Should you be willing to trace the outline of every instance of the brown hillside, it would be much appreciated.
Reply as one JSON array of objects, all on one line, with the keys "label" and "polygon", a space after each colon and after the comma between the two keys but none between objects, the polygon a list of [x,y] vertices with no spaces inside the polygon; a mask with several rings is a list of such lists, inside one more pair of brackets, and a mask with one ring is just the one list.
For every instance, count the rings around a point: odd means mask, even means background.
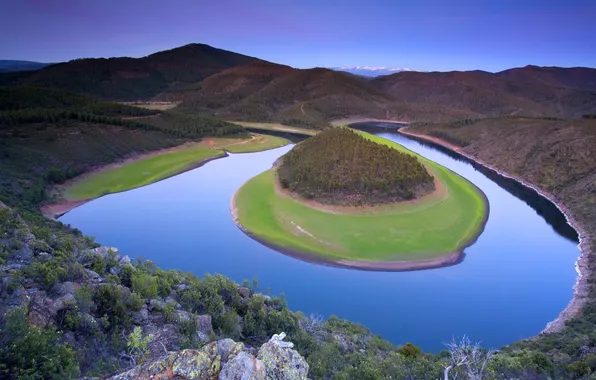
[{"label": "brown hillside", "polygon": [[592,90],[596,79],[596,70],[583,68],[545,68],[530,66],[523,68],[509,70],[495,74],[479,71],[457,72],[402,72],[374,79],[371,83],[391,95],[399,102],[406,102],[433,107],[440,106],[477,113],[486,116],[513,115],[563,117],[579,117],[596,109],[596,91]]},{"label": "brown hillside", "polygon": [[194,83],[225,69],[249,63],[258,59],[215,48],[202,44],[190,44],[181,47],[157,53],[141,58],[120,58],[80,59],[51,66],[22,77],[15,77],[16,84],[22,84],[63,89],[68,91],[92,95],[107,99],[126,100],[148,99],[174,86],[186,83]]}]

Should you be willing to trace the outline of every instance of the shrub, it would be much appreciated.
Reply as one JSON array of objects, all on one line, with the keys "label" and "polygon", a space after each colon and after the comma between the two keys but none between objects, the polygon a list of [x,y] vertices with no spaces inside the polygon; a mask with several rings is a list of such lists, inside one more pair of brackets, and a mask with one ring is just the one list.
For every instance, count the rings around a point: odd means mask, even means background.
[{"label": "shrub", "polygon": [[68,344],[60,342],[60,336],[54,328],[44,328],[28,325],[26,319],[26,311],[22,308],[17,308],[7,313],[4,325],[0,332],[0,377],[5,378],[38,379],[67,378],[76,377],[79,372],[74,353]]},{"label": "shrub", "polygon": [[144,298],[156,298],[158,294],[158,282],[157,278],[147,273],[142,272],[139,270],[134,273],[131,277],[132,290],[140,295]]}]

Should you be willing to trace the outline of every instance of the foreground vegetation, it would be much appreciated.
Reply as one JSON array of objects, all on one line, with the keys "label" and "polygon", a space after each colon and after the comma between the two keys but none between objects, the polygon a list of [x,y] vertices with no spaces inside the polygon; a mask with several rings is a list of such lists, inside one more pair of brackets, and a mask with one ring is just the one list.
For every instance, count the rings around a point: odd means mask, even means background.
[{"label": "foreground vegetation", "polygon": [[376,143],[347,128],[338,127],[324,131],[297,145],[285,155],[277,169],[278,178],[282,187],[305,198],[328,204],[357,205],[382,204],[417,198],[434,190],[433,179],[415,156],[382,144]]},{"label": "foreground vegetation", "polygon": [[[439,165],[417,156],[429,168],[443,189],[412,203],[395,204],[373,208],[357,208],[346,210],[316,209],[300,200],[280,193],[275,188],[275,171],[271,170],[257,176],[250,180],[237,191],[235,199],[238,223],[252,235],[266,242],[290,251],[306,253],[311,260],[319,259],[339,263],[343,260],[388,262],[399,261],[412,261],[434,258],[460,250],[474,238],[482,227],[488,210],[484,196],[468,181]],[[415,154],[397,144],[362,132],[363,136],[408,154]]]}]

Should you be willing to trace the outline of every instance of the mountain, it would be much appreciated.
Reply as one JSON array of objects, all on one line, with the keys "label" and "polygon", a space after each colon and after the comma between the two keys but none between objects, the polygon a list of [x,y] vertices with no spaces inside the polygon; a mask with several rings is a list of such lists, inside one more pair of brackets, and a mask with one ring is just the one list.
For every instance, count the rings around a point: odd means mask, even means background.
[{"label": "mountain", "polygon": [[[183,106],[208,115],[235,120],[288,123],[296,126],[317,127],[325,125],[331,120],[360,117],[409,121],[442,121],[466,118],[479,118],[505,115],[572,118],[596,113],[596,69],[527,66],[494,73],[482,71],[422,72],[391,68],[356,67],[297,69],[201,44],[191,44],[139,58],[112,58],[80,59],[49,66],[37,71],[4,73],[0,75],[0,85],[23,85],[56,88],[109,100],[156,100],[180,102]],[[390,72],[395,71],[389,75],[370,76]],[[360,76],[351,73],[366,73]]]},{"label": "mountain", "polygon": [[254,62],[249,65],[233,68],[214,75],[197,84],[180,88],[174,88],[159,95],[155,100],[179,101],[186,106],[224,118],[251,121],[266,121],[281,122],[298,126],[311,127],[324,125],[329,120],[354,115],[372,115],[376,117],[386,117],[385,104],[389,104],[393,101],[391,97],[368,84],[366,80],[346,73],[323,68],[305,69],[296,69],[286,66],[260,62]]},{"label": "mountain", "polygon": [[141,58],[101,58],[79,59],[50,66],[25,76],[16,77],[12,84],[22,84],[43,87],[52,87],[74,92],[87,94],[110,100],[133,100],[148,99],[172,87],[187,83],[194,83],[225,69],[249,63],[258,59],[201,44],[191,44],[160,52]]},{"label": "mountain", "polygon": [[28,61],[16,60],[0,60],[0,72],[26,71],[32,71],[41,69],[47,66],[52,64],[50,63],[44,63]]},{"label": "mountain", "polygon": [[372,66],[344,66],[342,67],[331,67],[330,69],[337,71],[344,71],[356,75],[368,77],[374,77],[393,74],[404,71],[412,71],[411,69],[405,68],[380,67]]},{"label": "mountain", "polygon": [[373,79],[370,84],[394,97],[397,102],[408,102],[432,107],[439,106],[454,108],[473,112],[483,116],[514,115],[560,117],[579,117],[596,109],[596,69],[584,68],[567,68],[527,66],[494,73],[474,71],[431,72],[427,73],[415,72],[402,72]]}]

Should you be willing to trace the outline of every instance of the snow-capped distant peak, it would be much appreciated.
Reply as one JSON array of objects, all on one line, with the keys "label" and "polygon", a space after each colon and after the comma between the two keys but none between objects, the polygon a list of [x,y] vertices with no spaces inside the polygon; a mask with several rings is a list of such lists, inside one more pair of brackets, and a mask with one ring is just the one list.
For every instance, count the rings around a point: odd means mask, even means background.
[{"label": "snow-capped distant peak", "polygon": [[333,67],[330,69],[338,71],[345,71],[357,75],[368,76],[372,77],[377,76],[393,74],[398,72],[407,71],[413,71],[408,68],[398,68],[378,66],[344,66],[342,67]]}]

